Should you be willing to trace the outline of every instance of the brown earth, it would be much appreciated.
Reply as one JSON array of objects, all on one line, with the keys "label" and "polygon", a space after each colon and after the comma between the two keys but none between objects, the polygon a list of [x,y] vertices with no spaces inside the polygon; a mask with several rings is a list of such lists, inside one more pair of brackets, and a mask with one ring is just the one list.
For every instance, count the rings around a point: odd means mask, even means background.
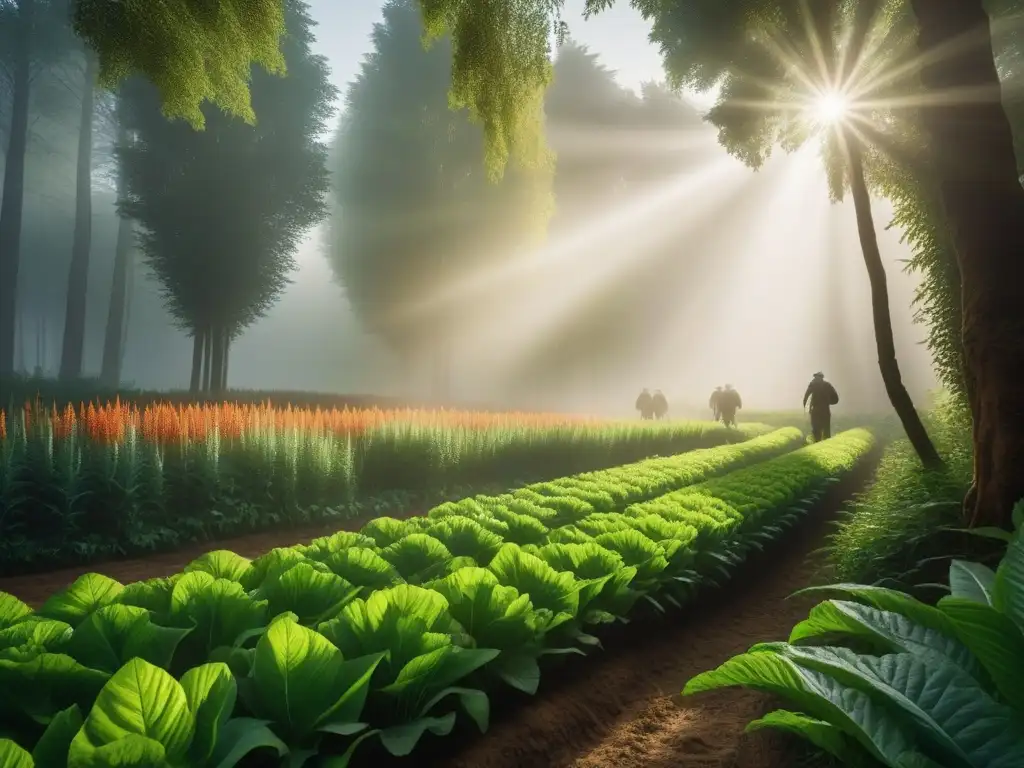
[{"label": "brown earth", "polygon": [[819,552],[838,504],[852,489],[852,481],[834,492],[799,530],[793,531],[783,547],[756,558],[736,579],[733,585],[701,600],[678,619],[625,628],[621,636],[605,642],[606,652],[598,650],[579,660],[579,672],[568,672],[550,688],[543,683],[538,694],[504,716],[497,712],[487,735],[465,739],[464,746],[416,766],[435,768],[793,768],[794,740],[776,732],[745,733],[746,724],[781,704],[768,696],[741,689],[727,689],[684,698],[679,695],[688,680],[763,641],[786,640],[792,627],[807,616],[814,598],[786,598],[795,591],[816,581],[823,563]]},{"label": "brown earth", "polygon": [[[83,574],[92,572],[106,575],[124,584],[151,578],[169,576],[180,571],[193,560],[212,550],[227,549],[248,558],[254,558],[274,548],[307,543],[313,539],[342,530],[357,530],[378,514],[374,513],[346,520],[330,520],[304,526],[255,533],[229,538],[195,543],[171,552],[153,554],[147,557],[102,562],[71,567],[50,571],[0,578],[0,591],[12,594],[36,609],[50,596],[71,583]],[[392,511],[389,515],[399,518],[410,517],[423,511],[419,509],[401,513]]]}]

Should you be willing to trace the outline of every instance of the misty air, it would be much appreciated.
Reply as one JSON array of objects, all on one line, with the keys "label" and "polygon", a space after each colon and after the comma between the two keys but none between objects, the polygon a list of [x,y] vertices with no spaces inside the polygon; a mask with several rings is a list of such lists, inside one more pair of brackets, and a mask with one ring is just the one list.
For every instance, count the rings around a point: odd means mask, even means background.
[{"label": "misty air", "polygon": [[1024,765],[1024,376],[1024,18],[1015,0],[186,0],[143,4],[102,0],[0,0],[0,687],[0,768],[402,768],[865,768],[1007,768]]}]

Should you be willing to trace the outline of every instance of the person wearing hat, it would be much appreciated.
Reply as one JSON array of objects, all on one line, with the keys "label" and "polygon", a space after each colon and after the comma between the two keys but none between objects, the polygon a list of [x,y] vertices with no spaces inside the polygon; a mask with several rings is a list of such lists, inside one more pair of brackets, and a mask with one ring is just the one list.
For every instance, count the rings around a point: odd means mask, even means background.
[{"label": "person wearing hat", "polygon": [[833,385],[826,381],[822,372],[817,372],[808,386],[804,396],[803,402],[805,409],[810,404],[810,415],[814,442],[818,442],[831,437],[831,406],[838,404],[839,396]]}]

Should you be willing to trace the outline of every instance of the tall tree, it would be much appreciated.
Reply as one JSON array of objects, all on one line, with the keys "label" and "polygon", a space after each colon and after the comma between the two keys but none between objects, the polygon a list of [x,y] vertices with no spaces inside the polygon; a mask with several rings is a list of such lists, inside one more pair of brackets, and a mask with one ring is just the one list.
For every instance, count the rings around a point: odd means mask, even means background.
[{"label": "tall tree", "polygon": [[921,78],[927,89],[941,97],[921,112],[931,143],[942,204],[950,223],[962,284],[963,342],[967,376],[967,390],[974,425],[974,481],[965,503],[973,524],[1009,527],[1012,504],[1024,497],[1024,402],[1024,240],[1024,189],[1021,185],[1010,125],[1000,100],[1001,90],[992,47],[990,19],[981,0],[910,0],[919,24],[918,46],[922,59]]},{"label": "tall tree", "polygon": [[62,380],[74,380],[82,375],[84,352],[89,267],[92,242],[92,176],[96,83],[98,63],[92,51],[86,48],[82,50],[83,58],[75,188],[75,223],[68,277],[63,335],[59,375]]},{"label": "tall tree", "polygon": [[326,60],[311,53],[314,24],[301,0],[286,0],[287,33],[281,43],[289,73],[283,79],[253,67],[251,85],[252,105],[257,119],[254,126],[209,106],[204,109],[205,130],[197,131],[187,124],[167,121],[161,113],[160,94],[146,82],[130,81],[123,86],[122,123],[134,139],[118,146],[125,181],[120,213],[138,222],[140,250],[158,278],[170,312],[194,340],[193,389],[207,376],[212,392],[224,389],[229,343],[276,302],[294,268],[294,253],[303,235],[326,214],[326,148],[318,139],[333,111],[334,88],[329,84]]},{"label": "tall tree", "polygon": [[74,47],[68,24],[67,7],[65,0],[0,0],[0,73],[9,79],[9,92],[11,96],[10,120],[5,157],[2,202],[0,206],[0,375],[9,375],[14,369],[15,333],[24,200],[25,162],[29,139],[29,111],[33,79],[40,72],[65,59]]},{"label": "tall tree", "polygon": [[[421,21],[415,0],[392,0],[383,7],[383,21],[373,28],[373,50],[348,90],[345,110],[336,141],[333,167],[336,207],[331,236],[331,262],[360,318],[369,330],[382,336],[411,365],[425,357],[433,378],[435,396],[447,399],[462,306],[441,298],[420,312],[413,308],[443,292],[452,280],[497,259],[511,256],[544,226],[550,202],[550,167],[543,161],[532,167],[516,166],[500,184],[489,183],[483,160],[484,133],[463,114],[449,111],[451,49],[444,40],[430,50],[423,49]],[[535,115],[535,143],[540,141],[540,121]]]},{"label": "tall tree", "polygon": [[[118,224],[110,296],[104,338],[100,378],[107,387],[116,388],[120,383],[124,354],[124,345],[128,319],[128,298],[130,294],[135,232],[133,221],[124,215],[118,217]],[[118,109],[119,134],[118,145],[129,146],[132,138],[124,127],[120,125],[121,117]],[[125,195],[124,174],[118,172],[117,191],[119,200]]]}]

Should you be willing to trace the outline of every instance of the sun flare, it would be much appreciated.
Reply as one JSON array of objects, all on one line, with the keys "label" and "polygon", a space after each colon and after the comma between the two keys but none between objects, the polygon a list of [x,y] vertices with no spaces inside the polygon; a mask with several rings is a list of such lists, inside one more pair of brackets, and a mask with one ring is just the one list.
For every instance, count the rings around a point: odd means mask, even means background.
[{"label": "sun flare", "polygon": [[812,112],[817,122],[824,124],[834,124],[844,120],[849,110],[849,102],[843,94],[835,92],[827,92],[819,95],[812,105]]}]

